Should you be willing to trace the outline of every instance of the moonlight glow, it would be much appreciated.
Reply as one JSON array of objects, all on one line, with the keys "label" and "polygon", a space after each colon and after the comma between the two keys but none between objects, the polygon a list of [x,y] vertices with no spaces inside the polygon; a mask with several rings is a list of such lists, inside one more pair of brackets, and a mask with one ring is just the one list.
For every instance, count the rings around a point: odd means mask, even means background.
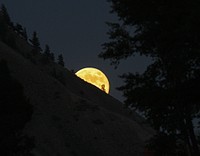
[{"label": "moonlight glow", "polygon": [[89,83],[93,85],[106,92],[106,93],[110,93],[109,92],[110,87],[109,82],[105,74],[101,71],[95,68],[89,67],[85,68],[84,68],[75,73],[77,76]]}]

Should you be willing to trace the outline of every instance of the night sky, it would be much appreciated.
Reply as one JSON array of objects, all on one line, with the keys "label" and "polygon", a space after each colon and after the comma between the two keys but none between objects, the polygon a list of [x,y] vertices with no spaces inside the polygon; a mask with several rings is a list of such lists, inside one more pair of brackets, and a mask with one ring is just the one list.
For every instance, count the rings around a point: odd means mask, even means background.
[{"label": "night sky", "polygon": [[84,67],[95,67],[103,71],[107,76],[110,82],[111,89],[109,94],[121,101],[123,101],[122,93],[116,90],[115,88],[121,86],[124,82],[117,76],[127,72],[142,72],[150,61],[148,59],[140,57],[130,58],[126,61],[122,61],[117,69],[110,65],[109,61],[98,58],[98,54],[103,50],[101,44],[109,40],[106,34],[108,27],[104,22],[116,22],[118,18],[115,14],[110,14],[109,11],[111,10],[110,5],[106,0],[61,0],[57,1],[41,0],[2,0],[1,3],[5,4],[12,21],[15,23],[19,23],[27,29],[29,39],[35,30],[37,33],[43,50],[46,43],[51,47],[51,52],[54,52],[56,56],[59,54],[63,54],[65,63],[67,69],[76,71]]}]

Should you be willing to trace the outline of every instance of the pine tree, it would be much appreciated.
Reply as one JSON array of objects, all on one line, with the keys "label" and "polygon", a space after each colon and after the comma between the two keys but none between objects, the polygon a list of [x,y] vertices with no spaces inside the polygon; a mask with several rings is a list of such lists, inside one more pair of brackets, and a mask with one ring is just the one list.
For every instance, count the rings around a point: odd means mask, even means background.
[{"label": "pine tree", "polygon": [[7,25],[13,26],[12,25],[12,23],[9,15],[7,11],[7,9],[3,3],[1,6],[1,10],[3,17],[3,18]]},{"label": "pine tree", "polygon": [[50,49],[49,45],[46,44],[45,46],[44,55],[48,58],[50,58],[50,53],[51,55],[50,50]]},{"label": "pine tree", "polygon": [[16,22],[15,30],[20,34],[22,34],[23,30],[23,28],[21,24],[17,23]]},{"label": "pine tree", "polygon": [[50,59],[54,62],[55,61],[55,57],[53,52],[51,52],[50,55]]},{"label": "pine tree", "polygon": [[23,31],[22,33],[24,38],[27,42],[28,38],[26,28],[24,26]]},{"label": "pine tree", "polygon": [[7,24],[5,23],[1,16],[0,17],[0,37],[1,41],[5,42],[6,41],[6,37],[8,30]]},{"label": "pine tree", "polygon": [[58,55],[58,64],[64,67],[64,62],[62,54]]},{"label": "pine tree", "polygon": [[4,43],[6,40],[7,33],[8,31],[8,27],[7,20],[4,18],[8,17],[9,18],[7,11],[7,10],[3,4],[1,5],[0,16],[0,38]]},{"label": "pine tree", "polygon": [[41,51],[41,49],[39,39],[37,36],[37,34],[34,30],[32,37],[32,39],[30,39],[31,44],[32,42],[33,48],[33,53],[35,54]]},{"label": "pine tree", "polygon": [[46,44],[45,47],[44,54],[43,52],[43,57],[41,61],[45,64],[49,63],[50,60],[54,62],[55,61],[55,57],[53,52],[50,51],[50,49],[49,45]]}]

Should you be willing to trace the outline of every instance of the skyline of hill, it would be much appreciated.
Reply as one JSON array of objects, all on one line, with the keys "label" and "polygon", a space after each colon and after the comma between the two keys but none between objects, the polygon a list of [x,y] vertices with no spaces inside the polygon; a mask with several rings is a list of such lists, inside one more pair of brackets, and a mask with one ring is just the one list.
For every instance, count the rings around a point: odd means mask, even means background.
[{"label": "skyline of hill", "polygon": [[105,93],[75,76],[72,72],[52,61],[45,63],[43,61],[43,54],[39,52],[33,53],[34,47],[18,34],[9,27],[7,32],[11,37],[15,47],[11,47],[1,41],[0,42],[0,59],[6,60],[12,76],[22,84],[24,88],[24,92],[29,101],[34,106],[33,115],[31,121],[26,125],[25,132],[30,136],[35,138],[35,147],[32,152],[37,156],[50,156],[67,155],[71,156],[80,155],[102,156],[113,155],[119,156],[124,155],[144,155],[145,147],[145,143],[154,133],[154,132],[143,118],[134,112],[130,113],[130,111],[123,106],[123,104],[111,96]]}]

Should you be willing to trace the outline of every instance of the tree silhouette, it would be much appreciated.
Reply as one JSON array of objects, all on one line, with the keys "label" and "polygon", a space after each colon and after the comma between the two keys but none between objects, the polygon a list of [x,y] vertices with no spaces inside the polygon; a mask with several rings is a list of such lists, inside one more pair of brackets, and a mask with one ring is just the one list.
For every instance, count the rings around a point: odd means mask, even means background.
[{"label": "tree silhouette", "polygon": [[51,52],[50,55],[50,59],[54,62],[55,61],[55,57],[53,52]]},{"label": "tree silhouette", "polygon": [[33,147],[34,146],[33,141],[33,139],[23,134],[23,130],[27,122],[31,120],[33,109],[28,100],[24,95],[23,90],[23,88],[21,84],[11,77],[7,64],[5,60],[1,60],[0,63],[0,118],[0,123],[1,127],[0,136],[0,147],[1,155],[11,156],[16,155],[16,156],[21,155],[31,155],[30,151]]},{"label": "tree silhouette", "polygon": [[16,22],[15,30],[20,34],[22,34],[23,30],[23,28],[21,24],[17,23]]},{"label": "tree silhouette", "polygon": [[48,46],[46,43],[45,48],[43,55],[42,62],[44,63],[48,63],[50,60],[54,62],[55,61],[55,57],[53,52],[50,51],[50,49],[49,44]]},{"label": "tree silhouette", "polygon": [[[199,156],[199,151],[198,146],[194,132],[194,127],[192,123],[193,118],[199,113],[200,94],[198,90],[200,77],[200,28],[200,20],[198,16],[200,12],[200,4],[198,0],[191,1],[161,1],[157,0],[153,1],[140,0],[111,0],[112,12],[117,14],[120,18],[120,23],[108,23],[110,29],[108,34],[111,41],[103,44],[104,51],[98,57],[111,60],[111,64],[118,65],[121,60],[136,54],[147,56],[152,58],[152,62],[143,74],[135,73],[125,74],[121,76],[126,84],[118,89],[124,92],[126,99],[125,103],[145,113],[146,118],[150,121],[159,134],[161,133],[166,137],[173,137],[177,145],[180,140],[190,149],[190,155]],[[158,135],[156,139],[162,139],[163,135]],[[168,141],[173,139],[164,139]],[[158,140],[153,143],[158,143]],[[171,151],[172,153],[177,151]]]},{"label": "tree silhouette", "polygon": [[49,45],[46,44],[45,46],[44,55],[49,58],[50,56],[50,49]]},{"label": "tree silhouette", "polygon": [[8,15],[6,7],[2,4],[1,6],[0,15],[0,37],[3,42],[7,42],[6,41],[7,38],[6,38],[8,30],[8,24],[9,22],[7,21],[10,21],[9,15]]},{"label": "tree silhouette", "polygon": [[32,37],[32,39],[30,39],[31,44],[32,42],[33,48],[33,53],[35,54],[41,51],[41,49],[39,39],[37,35],[37,32],[34,31]]},{"label": "tree silhouette", "polygon": [[24,26],[22,33],[23,36],[26,41],[28,40],[27,32],[25,27]]},{"label": "tree silhouette", "polygon": [[1,6],[1,11],[3,19],[7,25],[12,26],[12,23],[9,15],[7,11],[7,9],[3,3]]},{"label": "tree silhouette", "polygon": [[105,92],[106,92],[105,85],[106,84],[102,84],[101,86],[101,90]]},{"label": "tree silhouette", "polygon": [[0,29],[1,27],[0,32],[0,37],[1,41],[5,42],[6,38],[7,26],[3,20],[1,16],[0,17]]},{"label": "tree silhouette", "polygon": [[58,64],[64,67],[64,62],[62,54],[58,55]]}]

